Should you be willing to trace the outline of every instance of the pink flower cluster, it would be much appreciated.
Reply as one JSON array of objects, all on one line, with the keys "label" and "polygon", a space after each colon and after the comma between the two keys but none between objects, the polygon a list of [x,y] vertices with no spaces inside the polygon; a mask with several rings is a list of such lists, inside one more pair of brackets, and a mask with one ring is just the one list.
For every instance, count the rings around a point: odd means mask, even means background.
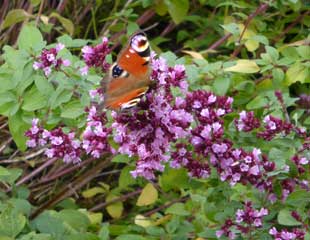
[{"label": "pink flower cluster", "polygon": [[112,152],[112,149],[108,142],[108,136],[111,134],[112,130],[111,128],[107,128],[105,125],[107,122],[106,113],[104,112],[101,113],[97,111],[96,107],[92,106],[88,111],[87,124],[86,128],[83,133],[82,138],[83,136],[82,146],[86,153],[91,155],[92,157],[97,158],[101,157],[105,153]]},{"label": "pink flower cluster", "polygon": [[260,123],[258,118],[255,118],[254,113],[253,111],[249,112],[243,111],[239,113],[239,119],[235,119],[235,125],[238,131],[250,132],[251,131],[256,128],[258,128],[260,127]]},{"label": "pink flower cluster", "polygon": [[222,236],[226,236],[230,239],[235,239],[236,237],[236,231],[232,231],[232,227],[238,230],[243,234],[245,235],[247,234],[251,231],[253,231],[253,228],[258,228],[262,227],[263,223],[262,221],[264,216],[268,216],[268,211],[266,208],[262,208],[259,210],[254,209],[252,206],[252,202],[246,202],[244,205],[244,209],[238,209],[236,212],[236,218],[234,222],[230,219],[227,219],[221,229],[215,232],[218,239]]},{"label": "pink flower cluster", "polygon": [[264,216],[268,215],[268,210],[264,208],[257,210],[252,207],[252,202],[246,202],[244,205],[244,209],[238,209],[236,212],[236,216],[235,221],[234,223],[231,219],[227,219],[221,229],[215,232],[218,239],[222,236],[226,236],[230,239],[235,239],[236,237],[236,231],[232,231],[232,228],[235,228],[241,232],[241,234],[245,235],[254,230],[254,228],[259,228],[263,226],[262,220]]},{"label": "pink flower cluster", "polygon": [[210,168],[208,162],[204,162],[195,160],[192,153],[190,153],[192,152],[187,150],[188,145],[183,143],[180,143],[176,144],[176,151],[172,152],[171,157],[170,166],[173,168],[178,168],[183,167],[187,169],[189,174],[189,176],[194,177],[201,178],[205,178],[209,177],[210,173]]},{"label": "pink flower cluster", "polygon": [[48,77],[51,73],[53,67],[54,69],[59,70],[61,66],[62,65],[66,67],[70,65],[71,64],[69,60],[57,57],[58,52],[64,48],[66,46],[62,45],[64,44],[58,43],[55,48],[47,49],[43,49],[41,54],[36,60],[33,64],[33,68],[36,70],[41,69],[43,69],[45,76]]},{"label": "pink flower cluster", "polygon": [[268,115],[264,118],[263,122],[264,122],[265,131],[261,132],[258,133],[258,137],[260,137],[268,141],[269,141],[275,137],[277,135],[275,134],[283,133],[286,135],[290,133],[293,129],[293,125],[282,120],[278,118],[274,117],[270,115]]},{"label": "pink flower cluster", "polygon": [[57,128],[49,132],[45,131],[42,136],[43,138],[47,139],[50,144],[50,146],[45,152],[46,156],[50,158],[62,158],[65,163],[73,163],[75,164],[81,162],[80,156],[81,154],[80,140],[75,139],[75,133],[71,132],[67,134],[63,132],[61,128]]},{"label": "pink flower cluster", "polygon": [[43,132],[45,132],[45,130],[37,124],[39,123],[39,118],[34,118],[32,121],[32,125],[30,129],[25,132],[25,136],[29,138],[26,143],[27,146],[33,148],[37,146],[42,146],[46,145],[47,142],[45,138],[42,138]]},{"label": "pink flower cluster", "polygon": [[269,230],[269,234],[273,236],[275,240],[304,240],[305,234],[306,233],[302,230],[296,228],[291,231],[286,230],[288,229],[283,229],[280,231],[279,231],[274,227]]},{"label": "pink flower cluster", "polygon": [[[302,146],[299,150],[291,159],[295,164],[297,168],[299,174],[306,174],[307,172],[307,166],[309,166],[310,160],[309,155],[306,153],[310,150],[310,146],[309,139],[305,138],[305,141]],[[307,188],[310,188],[310,184],[309,187]]]},{"label": "pink flower cluster", "polygon": [[[259,209],[261,210],[256,210],[252,207],[252,203],[250,202],[246,202],[244,208],[245,209],[238,209],[236,213],[236,222],[238,225],[238,229],[242,231],[242,233],[248,233],[249,229],[250,231],[250,226],[254,225],[256,227],[261,227],[262,225],[262,217],[268,215],[268,210],[264,208]],[[240,225],[243,223],[245,225]]]},{"label": "pink flower cluster", "polygon": [[[229,181],[232,186],[239,182],[244,184],[249,183],[257,187],[262,190],[267,190],[272,188],[272,183],[267,176],[267,172],[273,171],[275,168],[275,164],[267,160],[266,156],[261,156],[261,150],[254,148],[250,153],[241,148],[234,148],[232,141],[224,136],[224,122],[222,118],[227,114],[232,112],[232,98],[226,97],[219,97],[207,92],[200,90],[188,94],[186,99],[187,107],[187,111],[194,110],[194,117],[198,120],[198,124],[191,132],[191,138],[190,140],[194,148],[195,153],[208,159],[212,166],[216,168],[222,181]],[[249,118],[253,119],[253,115],[251,113]]]},{"label": "pink flower cluster", "polygon": [[102,40],[102,43],[99,44],[93,47],[89,46],[84,46],[81,51],[82,51],[82,55],[86,66],[80,69],[81,74],[83,75],[87,75],[88,73],[88,69],[91,67],[100,68],[101,71],[105,72],[109,69],[110,65],[106,60],[106,56],[110,53],[110,50],[108,46],[108,40],[105,36]]},{"label": "pink flower cluster", "polygon": [[113,113],[114,122],[111,127],[115,129],[114,139],[120,146],[118,152],[124,154],[128,154],[129,156],[138,155],[139,159],[136,165],[136,170],[132,171],[132,175],[135,177],[141,176],[147,179],[151,179],[155,178],[154,171],[164,171],[164,165],[171,157],[171,144],[182,138],[187,137],[190,133],[190,126],[193,121],[192,114],[185,109],[186,105],[184,99],[179,97],[174,97],[169,86],[175,86],[180,88],[185,92],[187,88],[185,82],[185,71],[184,67],[178,66],[172,67],[168,67],[164,59],[160,58],[156,59],[152,58],[153,71],[152,75],[155,79],[159,78],[157,86],[148,93],[140,102],[137,108],[132,109],[130,113]]},{"label": "pink flower cluster", "polygon": [[75,134],[72,132],[67,134],[63,132],[61,128],[57,128],[51,131],[44,129],[38,125],[38,119],[33,119],[31,128],[25,134],[29,139],[26,143],[28,147],[34,148],[32,147],[40,146],[49,145],[45,152],[46,156],[50,158],[62,158],[65,163],[78,163],[82,160],[80,158],[81,152],[80,141],[75,138]]},{"label": "pink flower cluster", "polygon": [[302,174],[306,172],[305,166],[309,164],[309,162],[310,162],[308,158],[304,155],[295,154],[292,158],[292,161],[295,163],[299,173]]}]

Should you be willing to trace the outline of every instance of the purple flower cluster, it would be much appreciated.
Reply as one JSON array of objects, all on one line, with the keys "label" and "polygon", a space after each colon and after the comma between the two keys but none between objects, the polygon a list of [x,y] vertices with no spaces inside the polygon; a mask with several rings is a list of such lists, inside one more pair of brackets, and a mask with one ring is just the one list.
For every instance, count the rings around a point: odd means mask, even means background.
[{"label": "purple flower cluster", "polygon": [[51,131],[44,129],[40,126],[38,126],[38,119],[33,119],[31,128],[25,134],[29,139],[26,143],[28,147],[35,148],[37,145],[42,146],[46,145],[50,146],[46,149],[45,153],[48,158],[62,158],[65,163],[78,163],[82,160],[80,159],[81,153],[80,141],[75,138],[75,134],[72,132],[67,134],[63,132],[61,128],[57,128]]},{"label": "purple flower cluster", "polygon": [[82,55],[85,63],[86,63],[86,66],[80,69],[81,74],[83,75],[87,75],[88,73],[88,69],[91,67],[100,68],[101,71],[105,72],[109,69],[110,65],[106,60],[106,56],[110,53],[110,50],[108,46],[108,40],[105,36],[102,40],[102,43],[99,44],[93,47],[89,46],[84,46],[81,51],[82,51]]},{"label": "purple flower cluster", "polygon": [[[273,171],[275,168],[275,164],[271,162],[264,156],[260,157],[261,153],[260,149],[254,148],[250,153],[240,148],[234,148],[232,142],[224,136],[224,122],[222,118],[228,113],[232,112],[232,98],[228,97],[220,97],[216,96],[211,93],[200,90],[188,94],[186,100],[186,107],[187,111],[193,111],[195,117],[198,121],[197,125],[191,132],[191,142],[194,148],[195,153],[201,155],[205,158],[209,158],[210,163],[215,167],[220,175],[222,181],[229,181],[231,185],[233,185],[240,182],[244,184],[249,183],[263,190],[267,190],[272,187],[272,183],[266,176],[266,172]],[[251,113],[249,115],[251,119],[255,119]],[[245,126],[251,126],[247,122]]]},{"label": "purple flower cluster", "polygon": [[296,228],[291,231],[291,232],[286,229],[281,229],[283,230],[279,231],[274,227],[269,230],[269,234],[273,236],[275,240],[304,240],[305,234],[306,233],[302,230]]},{"label": "purple flower cluster", "polygon": [[42,146],[46,145],[47,142],[45,138],[42,138],[43,132],[45,132],[45,131],[42,127],[38,125],[39,121],[39,119],[35,118],[32,121],[32,127],[28,130],[25,132],[25,136],[29,138],[26,143],[27,146],[33,148],[37,146]]},{"label": "purple flower cluster", "polygon": [[92,106],[88,111],[87,124],[86,128],[83,133],[83,137],[82,146],[86,153],[91,155],[92,157],[97,158],[101,157],[105,153],[112,152],[113,149],[110,146],[108,142],[108,136],[111,134],[112,130],[111,128],[108,128],[104,125],[107,123],[106,112],[99,113],[96,108],[97,107]]},{"label": "purple flower cluster", "polygon": [[179,143],[177,144],[176,145],[176,151],[172,152],[171,157],[170,165],[172,168],[176,168],[185,167],[188,171],[189,175],[192,177],[202,178],[206,178],[209,177],[210,173],[210,168],[208,162],[202,162],[194,160],[193,156],[191,152],[187,150],[187,145],[183,143]]},{"label": "purple flower cluster", "polygon": [[103,89],[101,88],[97,88],[99,89],[90,90],[89,93],[91,100],[93,100],[95,102],[100,104],[101,103],[104,101],[104,96]]},{"label": "purple flower cluster", "polygon": [[50,144],[50,148],[48,148],[45,152],[46,156],[50,158],[63,158],[64,163],[73,163],[75,164],[80,162],[81,161],[80,157],[81,153],[80,141],[76,139],[75,138],[75,133],[71,132],[67,134],[63,132],[61,128],[57,128],[49,132],[45,131],[42,136],[42,137],[47,139]]},{"label": "purple flower cluster", "polygon": [[231,228],[234,226],[234,222],[230,219],[226,219],[226,220],[223,226],[222,226],[220,230],[216,231],[216,237],[218,238],[222,238],[220,237],[225,236],[229,238],[230,239],[234,239],[236,238],[236,234],[232,231],[231,232]]},{"label": "purple flower cluster", "polygon": [[[171,144],[180,139],[184,138],[190,134],[190,126],[193,121],[193,117],[190,112],[186,111],[186,104],[183,98],[179,97],[174,97],[171,91],[170,86],[178,87],[185,92],[187,88],[185,80],[185,70],[183,66],[168,67],[164,59],[160,58],[158,59],[152,58],[153,71],[152,76],[156,81],[159,78],[157,86],[148,93],[140,102],[137,108],[132,109],[130,113],[113,113],[114,122],[111,127],[115,130],[114,140],[120,145],[118,152],[123,154],[127,154],[130,156],[137,155],[139,158],[136,165],[136,169],[131,173],[135,177],[141,176],[147,179],[151,179],[155,178],[154,171],[164,171],[164,165],[170,158]],[[191,167],[195,168],[191,160]],[[194,168],[190,171],[194,174]]]},{"label": "purple flower cluster", "polygon": [[188,84],[186,80],[185,69],[184,65],[176,65],[173,67],[168,66],[166,61],[167,60],[161,57],[157,58],[156,57],[154,52],[152,52],[151,55],[152,60],[151,65],[152,63],[152,68],[151,79],[157,83],[160,86],[164,87],[164,88],[169,96],[172,97],[170,93],[170,87],[177,87],[181,89],[184,93],[186,93],[188,89]]},{"label": "purple flower cluster", "polygon": [[[254,209],[251,202],[246,202],[244,208],[245,209],[238,209],[236,213],[236,222],[238,225],[238,229],[243,233],[247,233],[251,230],[251,226],[260,227],[262,226],[262,218],[267,215],[268,215],[268,210],[264,208],[262,208],[259,210]],[[240,224],[244,223],[243,224],[243,225]]]},{"label": "purple flower cluster", "polygon": [[238,131],[250,132],[251,131],[256,128],[259,128],[260,126],[260,122],[258,118],[255,118],[254,113],[253,111],[249,112],[243,111],[239,113],[239,119],[235,119],[235,125]]},{"label": "purple flower cluster", "polygon": [[55,48],[47,49],[43,49],[40,56],[39,56],[33,64],[33,68],[36,70],[41,69],[43,69],[45,76],[48,77],[51,73],[53,67],[57,70],[59,70],[61,66],[62,65],[66,67],[70,65],[71,64],[69,60],[57,57],[58,52],[61,50],[66,46],[62,45],[64,44],[58,43]]},{"label": "purple flower cluster", "polygon": [[299,173],[301,174],[306,172],[305,165],[308,165],[310,161],[309,160],[306,156],[302,155],[300,156],[299,154],[295,154],[292,158],[291,160],[295,163]]},{"label": "purple flower cluster", "polygon": [[275,134],[283,133],[287,135],[288,134],[293,130],[293,125],[282,120],[278,118],[274,117],[270,115],[268,115],[264,118],[263,122],[264,122],[265,131],[261,132],[258,133],[258,137],[260,137],[268,141],[269,141],[275,137],[277,135]]},{"label": "purple flower cluster", "polygon": [[226,236],[230,239],[234,239],[236,238],[236,234],[232,231],[231,232],[232,228],[235,228],[241,232],[241,234],[248,234],[249,232],[254,230],[254,228],[258,228],[262,227],[263,223],[262,222],[262,218],[267,215],[268,215],[268,210],[264,208],[257,210],[252,207],[252,202],[246,202],[244,205],[244,209],[238,209],[236,212],[236,216],[235,221],[234,223],[231,219],[227,219],[221,229],[215,232],[218,239],[222,236]]}]

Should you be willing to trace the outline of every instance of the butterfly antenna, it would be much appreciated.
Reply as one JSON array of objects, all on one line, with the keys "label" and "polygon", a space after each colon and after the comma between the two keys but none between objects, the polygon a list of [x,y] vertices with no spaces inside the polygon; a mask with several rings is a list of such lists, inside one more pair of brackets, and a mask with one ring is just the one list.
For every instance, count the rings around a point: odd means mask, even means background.
[{"label": "butterfly antenna", "polygon": [[156,27],[159,23],[157,22],[155,23],[150,26],[147,27],[141,30],[144,32],[146,32]]}]

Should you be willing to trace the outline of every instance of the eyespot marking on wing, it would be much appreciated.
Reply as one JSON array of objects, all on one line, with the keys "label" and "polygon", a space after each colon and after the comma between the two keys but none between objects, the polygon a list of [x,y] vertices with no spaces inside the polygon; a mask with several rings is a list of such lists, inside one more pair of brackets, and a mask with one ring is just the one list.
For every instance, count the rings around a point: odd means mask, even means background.
[{"label": "eyespot marking on wing", "polygon": [[132,37],[131,41],[131,45],[132,49],[136,51],[141,57],[140,53],[146,52],[149,51],[149,45],[148,41],[146,37],[143,33],[138,33],[138,34]]},{"label": "eyespot marking on wing", "polygon": [[129,76],[129,73],[128,72],[124,70],[116,64],[115,63],[112,67],[111,72],[113,73],[111,73],[113,78],[124,77],[125,77],[125,78]]}]

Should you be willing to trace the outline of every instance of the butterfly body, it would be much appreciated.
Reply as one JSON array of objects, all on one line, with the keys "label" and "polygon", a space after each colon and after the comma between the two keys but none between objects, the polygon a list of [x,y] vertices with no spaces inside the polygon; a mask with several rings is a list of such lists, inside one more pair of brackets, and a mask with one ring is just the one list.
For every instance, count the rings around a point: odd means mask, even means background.
[{"label": "butterfly body", "polygon": [[105,87],[105,101],[104,103],[105,107],[116,110],[129,108],[137,104],[142,96],[146,93],[150,84],[150,69],[149,65],[150,55],[150,49],[148,41],[144,33],[142,32],[134,33],[131,37],[127,45],[120,53],[115,64],[112,65],[110,71],[109,78]]}]

